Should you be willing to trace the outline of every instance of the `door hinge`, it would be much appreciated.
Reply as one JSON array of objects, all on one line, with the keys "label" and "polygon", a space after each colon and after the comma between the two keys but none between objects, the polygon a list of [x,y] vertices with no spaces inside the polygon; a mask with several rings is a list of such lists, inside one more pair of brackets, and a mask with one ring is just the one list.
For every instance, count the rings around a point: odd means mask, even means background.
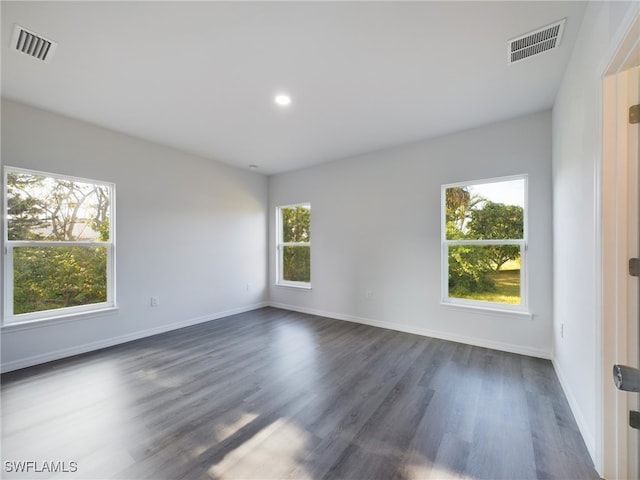
[{"label": "door hinge", "polygon": [[629,275],[633,276],[638,277],[640,276],[640,258],[630,258],[629,261]]},{"label": "door hinge", "polygon": [[630,107],[629,108],[629,123],[632,124],[636,124],[640,123],[640,104],[638,104]]},{"label": "door hinge", "polygon": [[640,412],[638,411],[633,411],[633,410],[629,412],[629,426],[632,428],[636,429],[640,429]]}]

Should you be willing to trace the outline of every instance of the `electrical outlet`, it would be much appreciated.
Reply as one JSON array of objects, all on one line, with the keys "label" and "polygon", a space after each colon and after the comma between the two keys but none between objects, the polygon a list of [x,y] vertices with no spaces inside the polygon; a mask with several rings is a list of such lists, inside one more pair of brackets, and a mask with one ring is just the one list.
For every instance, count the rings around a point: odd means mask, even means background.
[{"label": "electrical outlet", "polygon": [[159,306],[159,301],[160,303],[159,296],[151,296],[150,303],[151,307],[155,307]]},{"label": "electrical outlet", "polygon": [[367,290],[365,293],[365,298],[369,300],[371,300],[373,297],[373,292],[371,290]]},{"label": "electrical outlet", "polygon": [[564,325],[565,324],[561,323],[560,328],[560,334],[561,338],[564,338]]},{"label": "electrical outlet", "polygon": [[246,291],[249,292],[251,291],[252,287],[251,283],[247,283],[246,286]]}]

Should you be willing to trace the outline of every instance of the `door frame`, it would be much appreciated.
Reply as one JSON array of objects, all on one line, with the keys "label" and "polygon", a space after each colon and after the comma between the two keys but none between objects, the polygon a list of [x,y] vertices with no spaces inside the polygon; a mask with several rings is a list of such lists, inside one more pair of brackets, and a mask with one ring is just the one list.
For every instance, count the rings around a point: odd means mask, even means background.
[{"label": "door frame", "polygon": [[[600,432],[596,436],[596,465],[603,478],[619,479],[630,478],[628,468],[630,448],[628,438],[627,413],[631,406],[627,394],[617,391],[613,384],[612,367],[614,363],[633,364],[638,360],[628,347],[628,275],[627,268],[630,232],[638,229],[637,209],[629,210],[628,195],[637,195],[639,187],[633,165],[628,165],[626,142],[627,122],[625,78],[624,71],[640,63],[640,12],[636,11],[627,25],[602,71],[602,161],[598,166],[596,192],[598,217],[596,231],[600,262],[599,289],[601,296],[599,343],[597,347],[601,357],[599,394],[596,399],[598,410]],[[629,174],[633,175],[637,181],[628,182]],[[629,224],[630,213],[633,221]]]}]

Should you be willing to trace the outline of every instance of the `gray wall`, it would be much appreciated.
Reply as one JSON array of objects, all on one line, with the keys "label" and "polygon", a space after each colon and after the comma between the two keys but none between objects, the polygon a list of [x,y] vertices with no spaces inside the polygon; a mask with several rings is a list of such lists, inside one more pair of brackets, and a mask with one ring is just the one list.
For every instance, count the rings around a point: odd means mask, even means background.
[{"label": "gray wall", "polygon": [[[2,164],[116,183],[117,294],[119,310],[114,313],[73,320],[3,327],[2,332],[2,368],[8,370],[257,307],[267,301],[267,196],[268,180],[265,176],[231,167],[7,100],[2,100]],[[160,295],[160,307],[150,307],[150,295]]]},{"label": "gray wall", "polygon": [[[269,284],[271,304],[288,308],[537,356],[550,358],[552,326],[552,274],[551,113],[547,111],[500,123],[379,152],[270,177],[270,275]],[[503,176],[515,174],[529,174],[529,271],[531,319],[508,315],[447,308],[440,305],[441,279],[440,213],[441,184]],[[310,201],[312,208],[312,291],[305,291],[275,285],[274,244],[275,238],[274,223],[276,206]],[[366,298],[366,291],[372,291],[372,298]]]}]

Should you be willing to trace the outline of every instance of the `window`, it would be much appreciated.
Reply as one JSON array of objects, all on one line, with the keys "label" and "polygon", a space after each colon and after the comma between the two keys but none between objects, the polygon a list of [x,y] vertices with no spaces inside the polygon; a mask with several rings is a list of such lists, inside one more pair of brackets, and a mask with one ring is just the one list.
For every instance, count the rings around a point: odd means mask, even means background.
[{"label": "window", "polygon": [[114,282],[114,184],[7,167],[4,172],[5,202],[5,287],[4,324],[17,323],[115,307]]},{"label": "window", "polygon": [[282,285],[309,288],[311,276],[310,260],[311,246],[311,204],[298,204],[300,205],[282,206],[277,208],[277,284]]},{"label": "window", "polygon": [[512,177],[447,185],[442,186],[442,219],[443,303],[511,310],[527,310],[526,279],[526,214],[527,176]]}]

